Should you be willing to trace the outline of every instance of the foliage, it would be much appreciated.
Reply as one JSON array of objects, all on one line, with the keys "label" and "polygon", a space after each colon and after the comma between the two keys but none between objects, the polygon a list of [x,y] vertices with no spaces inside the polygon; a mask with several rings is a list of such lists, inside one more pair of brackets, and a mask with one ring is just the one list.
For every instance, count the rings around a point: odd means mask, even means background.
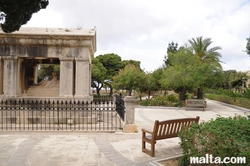
[{"label": "foliage", "polygon": [[3,25],[2,23],[1,26],[2,30],[6,33],[10,33],[16,31],[18,31],[21,26],[25,24],[31,19],[32,15],[32,14],[37,12],[41,9],[45,9],[49,3],[49,1],[47,0],[3,0],[1,1],[0,2],[0,12],[1,10],[4,14],[5,12],[4,16],[1,14],[2,17],[6,17],[3,19],[4,21]]},{"label": "foliage", "polygon": [[176,53],[175,54],[171,53],[169,55],[169,60],[171,61],[171,65],[167,68],[166,68],[162,75],[162,78],[160,82],[162,86],[166,89],[174,90],[176,93],[180,93],[180,100],[184,100],[185,95],[186,91],[190,91],[192,92],[196,89],[200,87],[212,87],[220,82],[221,74],[221,69],[216,66],[209,63],[205,63],[201,61],[199,57],[194,54],[189,48],[182,48]]},{"label": "foliage", "polygon": [[218,101],[232,105],[233,105],[245,108],[250,109],[250,102],[249,98],[248,98],[242,94],[237,93],[230,91],[229,90],[227,95],[226,93],[224,94],[209,93],[205,93],[205,96],[206,98]]},{"label": "foliage", "polygon": [[42,80],[46,77],[52,77],[52,72],[56,72],[59,77],[60,71],[60,65],[51,65],[45,64],[43,65],[39,65],[38,74],[38,78],[40,82]]},{"label": "foliage", "polygon": [[103,65],[106,70],[106,74],[104,76],[104,80],[100,82],[102,82],[107,85],[110,89],[110,94],[111,96],[113,92],[112,81],[113,83],[113,78],[117,73],[118,75],[119,70],[124,68],[124,64],[123,64],[120,56],[116,54],[112,53],[110,54],[106,54],[97,56],[96,59],[98,59],[101,64]]},{"label": "foliage", "polygon": [[164,70],[163,68],[159,68],[157,69],[151,73],[147,73],[146,78],[147,88],[146,88],[148,91],[148,97],[150,97],[151,91],[157,91],[161,89],[162,89],[160,82],[160,80],[162,76],[162,74]]},{"label": "foliage", "polygon": [[214,121],[213,119],[205,123],[195,124],[192,125],[191,128],[186,128],[181,131],[178,136],[179,136],[181,141],[180,144],[183,151],[183,157],[181,157],[179,161],[181,165],[189,165],[190,161],[190,157],[205,157],[206,154],[211,154],[215,157],[221,157],[222,159],[225,157],[246,157],[248,162],[250,159],[250,116],[246,117],[240,116],[230,117],[226,118],[222,117],[217,117]]},{"label": "foliage", "polygon": [[162,78],[160,82],[162,86],[166,89],[172,89],[176,91],[177,93],[180,89],[184,88],[187,89],[191,89],[196,86],[196,81],[197,80],[193,79],[193,75],[195,72],[196,68],[200,62],[198,58],[195,56],[193,54],[190,50],[186,49],[181,49],[175,54],[171,53],[169,54],[169,58],[171,62],[172,65],[167,68],[166,69],[163,73]]},{"label": "foliage", "polygon": [[246,86],[246,80],[248,77],[245,72],[238,72],[235,70],[226,70],[228,71],[223,71],[223,76],[222,85],[218,87],[223,87],[221,88],[231,90],[235,90],[239,91],[241,88],[243,84],[245,88]]},{"label": "foliage", "polygon": [[124,69],[120,70],[118,74],[113,78],[113,86],[117,89],[125,89],[129,91],[129,95],[131,96],[132,90],[138,90],[136,91],[141,92],[145,89],[146,85],[144,84],[146,81],[146,75],[144,71],[132,64],[128,64]]},{"label": "foliage", "polygon": [[116,54],[112,53],[110,54],[108,54],[100,55],[96,57],[99,61],[104,66],[107,71],[106,78],[104,79],[108,79],[112,80],[115,75],[119,72],[119,70],[124,68],[124,64],[123,64],[120,56]]},{"label": "foliage", "polygon": [[140,68],[140,61],[132,60],[124,60],[122,61],[123,65],[124,66],[125,66],[129,64],[132,64],[139,68]]},{"label": "foliage", "polygon": [[243,94],[243,96],[249,99],[250,99],[250,88],[246,88]]},{"label": "foliage", "polygon": [[102,87],[103,87],[104,81],[106,78],[107,69],[102,65],[104,64],[100,63],[100,62],[97,58],[93,58],[92,61],[92,87],[96,88],[97,94],[98,95],[100,95],[100,91]]},{"label": "foliage", "polygon": [[250,36],[248,39],[247,37],[247,41],[246,50],[247,53],[250,57]]},{"label": "foliage", "polygon": [[[207,38],[203,39],[202,35],[201,37],[197,37],[196,39],[192,38],[191,40],[188,40],[191,46],[191,50],[192,50],[194,54],[198,56],[201,62],[206,63],[207,67],[215,71],[216,72],[223,69],[222,68],[220,62],[220,60],[221,54],[217,51],[222,49],[218,46],[210,48],[209,47],[212,43],[211,38]],[[211,83],[208,81],[204,81],[206,82],[201,82],[197,90],[197,98],[203,98],[203,88],[207,86],[204,84]]]},{"label": "foliage", "polygon": [[[172,40],[172,42],[168,44],[167,53],[169,56],[169,53],[176,53],[178,50],[178,43],[174,43]],[[169,60],[167,56],[164,56],[164,61],[163,59],[164,63],[164,64],[166,67],[171,66],[170,60]]]},{"label": "foliage", "polygon": [[219,50],[223,49],[222,48],[218,46],[210,48],[208,48],[212,43],[212,42],[211,38],[207,38],[203,39],[202,35],[201,37],[197,37],[196,39],[192,38],[191,40],[188,40],[191,45],[191,47],[195,55],[197,55],[200,59],[201,61],[209,63],[214,63],[219,67],[221,68],[220,61],[221,54],[217,51]]},{"label": "foliage", "polygon": [[182,106],[182,104],[175,95],[171,94],[173,95],[161,96],[157,96],[153,98],[145,99],[147,100],[142,100],[140,104],[143,106],[166,106],[173,107]]}]

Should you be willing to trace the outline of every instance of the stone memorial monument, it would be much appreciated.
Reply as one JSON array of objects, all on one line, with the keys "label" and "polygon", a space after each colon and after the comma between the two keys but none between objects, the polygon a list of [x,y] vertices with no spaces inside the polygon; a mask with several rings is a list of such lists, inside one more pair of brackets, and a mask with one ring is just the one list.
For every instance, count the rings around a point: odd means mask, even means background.
[{"label": "stone memorial monument", "polygon": [[[35,98],[43,97],[58,98],[70,98],[81,99],[85,101],[89,101],[92,100],[91,87],[91,60],[96,50],[96,33],[95,29],[83,29],[43,28],[22,28],[18,31],[10,34],[5,33],[0,30],[0,98],[16,98],[20,97]],[[41,64],[60,64],[60,72],[58,77],[53,71],[53,78],[39,82],[37,78],[38,65]]]}]

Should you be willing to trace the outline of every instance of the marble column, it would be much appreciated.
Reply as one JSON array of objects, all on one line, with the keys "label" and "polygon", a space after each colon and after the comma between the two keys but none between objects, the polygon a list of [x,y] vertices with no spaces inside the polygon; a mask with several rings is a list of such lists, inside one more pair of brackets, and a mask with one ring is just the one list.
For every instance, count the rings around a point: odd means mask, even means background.
[{"label": "marble column", "polygon": [[74,89],[74,58],[60,58],[60,86],[59,97],[73,97]]},{"label": "marble column", "polygon": [[1,58],[4,60],[4,66],[3,79],[3,88],[4,96],[11,97],[17,97],[19,92],[18,88],[19,86],[19,80],[20,82],[18,75],[18,66],[19,68],[18,62],[18,58],[16,57],[10,56],[6,56]]},{"label": "marble column", "polygon": [[80,58],[75,58],[76,65],[76,69],[75,88],[75,98],[82,98],[88,101],[88,100],[92,100],[91,93],[91,81],[90,83],[91,77],[91,72],[89,60],[87,60]]},{"label": "marble column", "polygon": [[0,95],[3,94],[3,61],[1,56],[0,59]]}]

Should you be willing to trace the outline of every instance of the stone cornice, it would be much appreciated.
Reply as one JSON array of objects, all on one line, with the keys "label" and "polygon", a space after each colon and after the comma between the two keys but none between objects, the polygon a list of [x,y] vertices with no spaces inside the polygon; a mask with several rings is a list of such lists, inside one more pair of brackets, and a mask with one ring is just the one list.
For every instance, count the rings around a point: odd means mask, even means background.
[{"label": "stone cornice", "polygon": [[15,56],[2,56],[2,59],[5,60],[17,60],[19,58]]},{"label": "stone cornice", "polygon": [[52,46],[73,47],[87,47],[89,48],[92,55],[96,52],[96,32],[94,29],[76,30],[71,30],[67,31],[64,29],[48,29],[48,31],[45,30],[45,28],[21,28],[20,31],[19,31],[9,34],[4,33],[0,31],[0,46],[37,46],[35,45],[44,46],[42,45],[48,46]]}]

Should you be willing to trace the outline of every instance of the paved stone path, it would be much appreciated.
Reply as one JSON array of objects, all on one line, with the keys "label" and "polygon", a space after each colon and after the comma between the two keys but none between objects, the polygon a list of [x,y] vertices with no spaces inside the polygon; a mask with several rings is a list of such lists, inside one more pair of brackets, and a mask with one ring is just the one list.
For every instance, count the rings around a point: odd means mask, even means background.
[{"label": "paved stone path", "polygon": [[54,131],[27,131],[23,132],[17,131],[0,131],[0,166],[84,166],[111,166],[115,165],[122,166],[144,166],[148,164],[152,165],[152,161],[181,154],[181,150],[179,146],[179,138],[175,138],[158,141],[156,145],[156,157],[152,157],[146,154],[141,152],[141,128],[146,128],[151,129],[155,119],[162,120],[171,119],[200,116],[202,121],[207,121],[220,115],[226,117],[230,116],[250,114],[249,110],[231,106],[208,100],[208,108],[204,112],[200,109],[194,109],[190,108],[187,112],[184,108],[148,107],[137,107],[135,113],[136,122],[138,129],[138,133],[124,133],[120,132],[112,133],[107,133],[71,131],[62,131],[58,132]]}]

